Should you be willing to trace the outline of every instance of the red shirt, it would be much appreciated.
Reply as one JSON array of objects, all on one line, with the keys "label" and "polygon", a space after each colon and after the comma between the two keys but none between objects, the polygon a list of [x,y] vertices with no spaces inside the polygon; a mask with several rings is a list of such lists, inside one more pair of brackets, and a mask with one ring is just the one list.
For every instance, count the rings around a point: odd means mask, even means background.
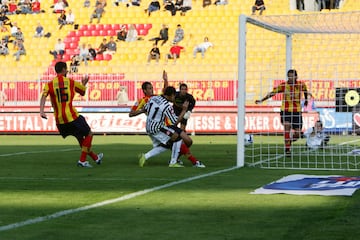
[{"label": "red shirt", "polygon": [[175,55],[180,56],[180,53],[183,48],[184,50],[184,47],[180,46],[172,46],[170,49],[170,53],[173,54],[177,54]]},{"label": "red shirt", "polygon": [[32,5],[32,11],[35,12],[40,12],[41,8],[40,6],[40,2],[34,2]]}]

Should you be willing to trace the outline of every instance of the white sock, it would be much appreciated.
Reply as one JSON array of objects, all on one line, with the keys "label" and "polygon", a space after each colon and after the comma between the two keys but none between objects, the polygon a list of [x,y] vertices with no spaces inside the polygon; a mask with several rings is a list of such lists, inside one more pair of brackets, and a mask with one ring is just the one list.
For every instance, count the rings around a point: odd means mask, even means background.
[{"label": "white sock", "polygon": [[172,148],[172,152],[171,157],[170,164],[174,164],[176,163],[179,156],[181,144],[182,144],[182,140],[176,142],[174,142]]},{"label": "white sock", "polygon": [[153,148],[144,155],[146,160],[159,154],[169,149],[161,146],[158,146]]}]

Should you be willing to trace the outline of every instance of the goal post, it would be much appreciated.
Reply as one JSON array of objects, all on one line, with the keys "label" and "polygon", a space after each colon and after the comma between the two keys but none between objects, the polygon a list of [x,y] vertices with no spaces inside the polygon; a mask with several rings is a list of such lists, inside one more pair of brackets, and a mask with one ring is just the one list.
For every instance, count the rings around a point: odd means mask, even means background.
[{"label": "goal post", "polygon": [[[356,114],[360,109],[359,95],[353,93],[360,93],[360,49],[358,45],[360,38],[360,12],[337,12],[333,13],[323,13],[269,16],[239,16],[238,87],[238,96],[237,167],[246,165],[270,168],[355,170],[360,168],[360,155],[356,156],[358,147],[360,150],[360,137],[356,136],[360,133],[360,114]],[[322,149],[312,150],[306,147],[306,138],[300,139],[292,144],[292,155],[287,157],[284,153],[284,144],[283,131],[279,115],[281,103],[281,93],[259,105],[254,104],[255,99],[260,99],[275,86],[286,79],[287,69],[297,69],[299,80],[305,82],[317,108],[304,110],[303,116],[304,124],[302,131],[313,126],[316,121],[320,120],[324,125],[325,131],[331,138],[329,145]],[[254,144],[244,148],[244,140],[245,134],[254,134]]]}]

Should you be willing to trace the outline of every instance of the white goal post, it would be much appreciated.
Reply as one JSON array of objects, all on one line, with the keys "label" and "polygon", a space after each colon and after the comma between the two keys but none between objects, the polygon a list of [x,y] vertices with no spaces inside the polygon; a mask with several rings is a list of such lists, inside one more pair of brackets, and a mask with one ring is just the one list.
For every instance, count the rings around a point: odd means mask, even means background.
[{"label": "white goal post", "polygon": [[[359,94],[360,90],[360,11],[353,12],[338,12],[269,16],[249,16],[243,15],[239,16],[238,87],[238,97],[237,166],[241,167],[245,165],[270,168],[314,169],[359,170],[360,158],[356,151],[360,146],[360,137],[356,136],[360,133],[360,113],[359,117],[359,126],[357,126],[356,115],[360,108]],[[304,110],[303,116],[304,122],[303,131],[312,126],[316,120],[321,120],[327,132],[331,137],[330,145],[320,150],[313,151],[306,147],[306,139],[300,139],[292,145],[293,150],[291,156],[286,156],[283,151],[284,145],[282,129],[279,123],[279,114],[281,103],[281,96],[275,96],[259,106],[255,106],[254,101],[261,98],[274,87],[282,81],[286,80],[286,74],[288,69],[297,69],[299,80],[305,82],[315,101],[316,108],[309,110]],[[244,147],[244,140],[245,134],[254,134],[254,143],[249,147]]]}]

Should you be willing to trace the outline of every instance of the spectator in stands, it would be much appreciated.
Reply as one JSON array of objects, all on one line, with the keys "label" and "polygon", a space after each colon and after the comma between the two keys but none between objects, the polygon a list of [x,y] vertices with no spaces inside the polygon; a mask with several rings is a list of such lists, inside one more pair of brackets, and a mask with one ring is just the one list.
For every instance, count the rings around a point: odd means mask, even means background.
[{"label": "spectator in stands", "polygon": [[97,54],[95,49],[93,48],[91,44],[88,44],[89,56],[89,60],[93,60],[95,59]]},{"label": "spectator in stands", "polygon": [[165,44],[168,40],[168,31],[169,29],[167,25],[163,23],[162,28],[159,33],[159,36],[154,38],[149,39],[149,41],[155,41],[156,46],[158,42],[158,41],[162,40],[162,42],[161,46]]},{"label": "spectator in stands", "polygon": [[90,0],[85,0],[83,4],[84,7],[86,8],[90,7],[91,3]]},{"label": "spectator in stands", "polygon": [[117,40],[120,41],[125,41],[127,34],[127,30],[125,25],[122,25],[120,29],[117,33]]},{"label": "spectator in stands", "polygon": [[337,9],[341,8],[340,7],[340,0],[335,0],[334,4],[334,8]]},{"label": "spectator in stands", "polygon": [[165,58],[165,62],[167,65],[168,59],[172,59],[174,60],[174,64],[176,64],[177,59],[180,58],[180,53],[183,51],[185,51],[185,48],[181,46],[180,47],[177,43],[173,43],[173,44],[170,49],[168,54],[166,54]]},{"label": "spectator in stands", "polygon": [[[296,0],[297,8],[299,11],[303,11],[305,8],[304,0]],[[321,1],[323,0],[319,0]]]},{"label": "spectator in stands", "polygon": [[6,101],[7,101],[7,96],[4,90],[2,88],[0,91],[0,105],[3,106],[4,106]]},{"label": "spectator in stands", "polygon": [[322,11],[322,9],[326,9],[326,1],[324,0],[318,0],[318,3],[319,11]]},{"label": "spectator in stands", "polygon": [[80,60],[79,55],[76,55],[72,56],[70,64],[70,73],[77,73],[78,71],[78,66],[80,66]]},{"label": "spectator in stands", "polygon": [[138,6],[139,7],[141,3],[141,0],[131,0],[131,4],[127,3],[126,6],[127,7],[132,6],[130,5],[134,6]]},{"label": "spectator in stands", "polygon": [[158,63],[160,58],[160,50],[157,45],[158,44],[154,43],[153,46],[150,51],[148,55],[148,59],[147,60],[148,64],[149,64],[151,60],[156,60],[156,63]]},{"label": "spectator in stands", "polygon": [[255,2],[253,6],[252,7],[252,15],[256,15],[255,14],[256,11],[260,11],[259,14],[260,15],[262,15],[263,11],[267,8],[265,8],[265,4],[263,0],[255,0]]},{"label": "spectator in stands", "polygon": [[99,46],[97,52],[97,54],[103,54],[107,49],[107,39],[105,38],[103,38],[102,42]]},{"label": "spectator in stands", "polygon": [[7,43],[6,39],[3,38],[0,43],[0,55],[8,55],[9,53],[8,43]]},{"label": "spectator in stands", "polygon": [[136,29],[134,24],[130,24],[129,27],[126,37],[125,41],[128,42],[133,42],[138,40],[138,34],[137,29]]},{"label": "spectator in stands", "polygon": [[178,24],[176,29],[175,32],[175,37],[174,35],[173,43],[177,44],[178,43],[183,40],[184,36],[184,31],[182,27],[181,28],[181,24]]},{"label": "spectator in stands", "polygon": [[35,30],[35,34],[34,37],[43,37],[44,35],[44,28],[39,21]]},{"label": "spectator in stands", "polygon": [[55,45],[55,49],[53,51],[49,51],[50,54],[53,55],[55,60],[57,59],[60,54],[60,58],[62,59],[64,54],[65,54],[65,45],[63,41],[59,38],[56,44]]},{"label": "spectator in stands", "polygon": [[227,5],[228,4],[228,0],[216,0],[214,3],[214,5]]},{"label": "spectator in stands", "polygon": [[39,0],[34,0],[32,3],[31,8],[32,6],[32,12],[37,14],[38,13],[42,12],[41,11],[41,2],[40,4]]},{"label": "spectator in stands", "polygon": [[63,1],[64,0],[58,0],[54,5],[53,9],[54,7],[53,13],[63,13],[61,12],[65,11],[66,5]]},{"label": "spectator in stands", "polygon": [[203,8],[207,7],[207,6],[211,5],[211,0],[203,0]]},{"label": "spectator in stands", "polygon": [[20,9],[22,15],[23,14],[31,14],[32,12],[32,5],[30,0],[26,0],[22,1],[21,3],[21,0],[18,4],[18,8]]},{"label": "spectator in stands", "polygon": [[108,54],[113,55],[116,53],[117,49],[117,45],[115,41],[114,42],[114,38],[115,37],[111,36],[108,43],[106,45],[106,52],[105,50],[104,54]]},{"label": "spectator in stands", "polygon": [[100,2],[99,4],[97,4],[95,9],[91,15],[90,19],[90,23],[92,23],[93,18],[97,18],[97,23],[100,23],[101,18],[104,13],[105,12],[104,7]]},{"label": "spectator in stands", "polygon": [[195,47],[193,51],[193,57],[196,58],[196,55],[199,51],[201,54],[203,59],[205,55],[205,53],[210,47],[214,47],[212,43],[210,42],[209,41],[208,37],[205,37],[204,40],[205,41],[201,43],[196,46]]},{"label": "spectator in stands", "polygon": [[18,28],[18,30],[14,35],[15,39],[14,43],[14,47],[20,40],[23,42],[24,42],[24,35],[22,31],[21,32],[21,28]]},{"label": "spectator in stands", "polygon": [[164,8],[165,10],[170,11],[171,15],[174,16],[176,15],[176,9],[175,2],[172,0],[165,0],[164,4]]},{"label": "spectator in stands", "polygon": [[0,16],[0,23],[3,25],[10,25],[8,26],[12,27],[12,25],[10,20],[3,11],[2,13],[1,11]]},{"label": "spectator in stands", "polygon": [[75,16],[71,9],[69,9],[67,14],[66,15],[66,24],[73,25],[75,22]]},{"label": "spectator in stands", "polygon": [[107,0],[96,0],[95,5],[96,7],[98,4],[102,4],[101,5],[104,9],[107,5]]},{"label": "spectator in stands", "polygon": [[16,44],[16,52],[12,55],[15,56],[15,60],[18,61],[20,60],[20,56],[22,55],[26,55],[26,52],[25,47],[23,43],[23,40],[18,40]]},{"label": "spectator in stands", "polygon": [[90,56],[89,50],[86,45],[85,43],[84,43],[79,46],[79,54],[80,62],[83,61],[84,61],[86,67],[88,64],[88,60],[93,60]]},{"label": "spectator in stands", "polygon": [[151,0],[151,1],[147,9],[145,9],[145,13],[148,13],[148,16],[150,16],[152,12],[160,10],[160,4],[158,0]]},{"label": "spectator in stands", "polygon": [[67,21],[66,23],[66,16],[65,11],[62,11],[58,17],[57,22],[58,20],[59,28],[60,30],[65,24],[66,26]]},{"label": "spectator in stands", "polygon": [[11,27],[10,32],[11,36],[14,37],[15,37],[18,31],[18,29],[17,22],[14,22]]},{"label": "spectator in stands", "polygon": [[10,15],[15,14],[16,14],[20,13],[20,9],[19,11],[18,8],[17,4],[15,0],[11,0],[10,4],[9,2],[8,5],[8,10],[6,14]]},{"label": "spectator in stands", "polygon": [[185,13],[190,10],[192,9],[192,0],[183,0],[182,6],[180,10],[181,11],[180,15],[181,13],[181,16],[185,16]]}]

